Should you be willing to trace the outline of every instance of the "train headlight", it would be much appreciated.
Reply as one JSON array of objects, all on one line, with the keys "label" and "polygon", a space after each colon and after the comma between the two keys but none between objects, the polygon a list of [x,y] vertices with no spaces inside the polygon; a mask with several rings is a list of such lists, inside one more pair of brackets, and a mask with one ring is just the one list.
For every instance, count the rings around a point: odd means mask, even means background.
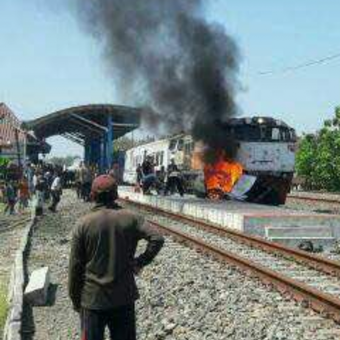
[{"label": "train headlight", "polygon": [[264,118],[259,118],[258,121],[259,125],[260,124],[266,123],[265,122]]}]

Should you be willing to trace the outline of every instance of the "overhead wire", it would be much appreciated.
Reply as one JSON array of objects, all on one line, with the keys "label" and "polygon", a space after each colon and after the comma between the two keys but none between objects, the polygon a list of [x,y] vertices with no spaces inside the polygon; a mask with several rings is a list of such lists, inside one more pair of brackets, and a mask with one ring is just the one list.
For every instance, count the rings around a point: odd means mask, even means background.
[{"label": "overhead wire", "polygon": [[299,64],[295,66],[291,66],[283,68],[279,70],[274,70],[270,71],[260,72],[257,74],[264,76],[262,75],[267,75],[284,73],[293,72],[303,68],[305,68],[321,64],[329,62],[333,60],[338,59],[340,58],[340,53],[335,53],[337,54],[330,55],[326,57],[319,59],[309,61],[305,63]]}]

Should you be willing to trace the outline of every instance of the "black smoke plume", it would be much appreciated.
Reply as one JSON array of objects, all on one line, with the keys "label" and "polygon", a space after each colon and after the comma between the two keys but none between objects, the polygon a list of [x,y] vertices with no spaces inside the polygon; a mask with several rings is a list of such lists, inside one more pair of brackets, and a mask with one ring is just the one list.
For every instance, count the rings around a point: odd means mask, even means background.
[{"label": "black smoke plume", "polygon": [[233,116],[238,112],[234,101],[237,84],[236,77],[238,69],[239,52],[235,43],[220,25],[209,23],[204,17],[204,0],[75,0],[80,20],[90,32],[103,43],[109,74],[115,79],[117,88],[124,97],[125,104],[145,105],[152,108],[151,121],[156,125],[164,126],[170,131],[190,131],[196,141],[203,141],[211,150],[224,149],[231,155],[232,137],[226,135],[220,127],[220,123]]}]

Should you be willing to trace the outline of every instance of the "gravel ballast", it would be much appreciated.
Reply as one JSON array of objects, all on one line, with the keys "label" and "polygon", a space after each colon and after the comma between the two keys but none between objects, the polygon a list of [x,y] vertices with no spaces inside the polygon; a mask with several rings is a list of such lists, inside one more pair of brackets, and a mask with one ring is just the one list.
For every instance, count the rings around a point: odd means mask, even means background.
[{"label": "gravel ballast", "polygon": [[[138,326],[138,340],[185,339],[191,340],[250,339],[255,340],[266,339],[281,340],[314,339],[319,340],[338,339],[340,335],[340,327],[330,320],[324,318],[269,289],[255,279],[248,278],[234,268],[228,266],[175,242],[171,238],[167,238],[164,248],[151,266],[144,269],[137,281],[140,288],[141,297],[137,304]],[[89,211],[90,206],[76,200],[74,192],[66,191],[62,199],[59,214],[49,214],[37,224],[33,237],[28,264],[29,273],[43,266],[49,266],[53,285],[50,291],[50,304],[46,307],[25,307],[24,339],[54,340],[79,339],[79,317],[72,309],[67,294],[67,273],[71,231],[77,219]]]}]

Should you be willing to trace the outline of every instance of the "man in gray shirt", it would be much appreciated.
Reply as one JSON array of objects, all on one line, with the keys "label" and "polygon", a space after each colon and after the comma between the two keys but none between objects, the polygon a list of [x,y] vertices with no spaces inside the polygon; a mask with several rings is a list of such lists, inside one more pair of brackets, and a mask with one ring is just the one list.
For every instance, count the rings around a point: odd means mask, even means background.
[{"label": "man in gray shirt", "polygon": [[[136,286],[134,275],[139,273],[142,268],[150,263],[162,248],[164,241],[163,237],[158,234],[146,223],[142,217],[124,209],[120,209],[115,203],[117,196],[117,187],[114,179],[108,175],[98,176],[92,187],[92,195],[96,201],[96,205],[91,213],[81,219],[74,231],[73,236],[69,270],[69,294],[75,309],[81,313],[82,325],[82,339],[89,340],[102,340],[106,326],[110,329],[111,339],[136,340],[135,313],[134,305],[138,295],[138,290]],[[146,251],[135,259],[137,244],[142,239],[147,241]]]}]

